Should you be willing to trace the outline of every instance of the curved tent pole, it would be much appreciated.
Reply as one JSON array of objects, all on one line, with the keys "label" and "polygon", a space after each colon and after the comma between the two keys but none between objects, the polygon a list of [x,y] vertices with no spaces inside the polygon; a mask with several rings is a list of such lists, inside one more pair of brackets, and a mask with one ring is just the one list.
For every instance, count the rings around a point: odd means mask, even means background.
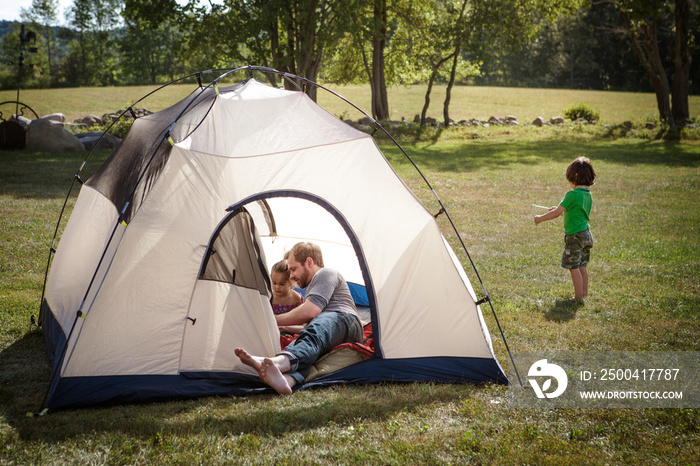
[{"label": "curved tent pole", "polygon": [[193,77],[197,79],[199,88],[202,88],[201,74],[223,71],[226,71],[222,69],[213,69],[190,74],[171,81],[158,87],[132,103],[129,107],[121,112],[103,132],[93,148],[89,151],[75,175],[66,195],[65,199],[59,214],[49,251],[42,290],[39,317],[36,325],[41,326],[42,320],[41,307],[45,297],[46,285],[52,257],[56,250],[56,240],[63,216],[69,199],[75,186],[75,182],[79,182],[82,186],[84,182],[80,176],[88,160],[91,156],[100,142],[114,125],[129,111],[133,116],[133,110],[134,106],[159,91],[168,86]]},{"label": "curved tent pole", "polygon": [[[195,95],[175,119],[156,147],[142,171],[119,216],[105,247],[88,286],[67,337],[65,346],[62,349],[61,353],[55,361],[52,371],[52,381],[42,404],[42,412],[46,411],[46,405],[54,384],[54,375],[59,372],[67,353],[68,348],[68,344],[76,327],[78,320],[86,315],[82,313],[83,306],[90,292],[116,232],[123,219],[123,217],[131,203],[141,181],[145,175],[158,150],[164,142],[170,140],[170,132],[174,126],[187,111],[195,100],[208,88],[215,83],[212,82]],[[132,104],[129,108],[159,90],[167,85],[164,85],[153,91]],[[203,116],[202,121],[207,116],[213,105],[214,99],[211,106]],[[85,162],[89,156],[93,151],[91,150],[82,165],[78,173],[84,168]],[[47,265],[47,274],[44,281],[44,289],[45,289],[48,273],[49,266]],[[170,84],[186,78],[181,78],[168,84]],[[62,215],[65,208],[65,203],[60,214]],[[118,119],[112,123],[108,129],[115,124]],[[120,118],[127,112],[125,111],[118,117]],[[75,180],[71,186],[71,191],[74,186]],[[80,179],[77,174],[75,179]],[[59,227],[57,224],[56,230],[57,232]],[[52,251],[56,250],[52,246]],[[67,204],[68,196],[65,201]],[[44,299],[42,295],[42,304]],[[51,257],[48,258],[50,263]]]},{"label": "curved tent pole", "polygon": [[[303,77],[265,67],[247,65],[248,66],[231,69],[212,69],[191,74],[178,78],[160,86],[134,102],[115,119],[103,133],[98,142],[103,138],[105,133],[128,112],[133,112],[133,107],[148,97],[168,86],[192,77],[196,77],[201,92],[194,96],[173,122],[145,166],[127,202],[121,212],[119,220],[113,231],[107,244],[83,299],[83,303],[87,297],[121,219],[129,205],[140,182],[143,178],[159,147],[170,138],[170,131],[197,98],[209,87],[216,86],[218,82],[233,73],[246,69],[252,77],[252,71],[277,74],[301,91],[298,81],[308,85],[312,85],[322,89],[339,98],[373,121],[376,128],[382,131],[399,149],[414,167],[431,191],[440,206],[440,212],[445,213],[467,256],[486,296],[481,302],[488,302],[490,306],[505,345],[521,385],[520,377],[488,293],[462,238],[447,210],[431,184],[415,162],[392,135],[378,122],[358,106],[341,95],[320,84]],[[94,147],[86,156],[72,182],[60,213],[50,248],[45,275],[41,301],[43,303],[45,296],[46,284],[52,256],[56,252],[55,245],[56,239],[63,215],[76,181],[83,183],[79,176],[94,151]],[[225,72],[202,88],[201,75],[215,72]],[[81,309],[78,313],[69,334],[69,339],[81,314]],[[66,347],[58,360],[62,361],[65,356]],[[211,106],[200,122],[211,111]],[[38,324],[41,325],[41,317]]]},{"label": "curved tent pole", "polygon": [[261,67],[249,66],[248,69],[276,73],[291,82],[301,91],[301,89],[291,76],[307,84],[315,86],[324,90],[346,102],[372,121],[377,129],[381,130],[396,146],[404,155],[417,171],[432,193],[440,207],[439,213],[444,213],[457,237],[462,247],[466,254],[484,292],[486,296],[479,303],[488,302],[500,333],[504,342],[505,346],[514,368],[519,382],[521,386],[523,385],[505,336],[497,316],[489,294],[472,258],[455,224],[441,200],[429,181],[414,161],[393,136],[377,121],[363,110],[353,103],[339,94],[319,84],[302,77],[280,72],[272,69]]}]

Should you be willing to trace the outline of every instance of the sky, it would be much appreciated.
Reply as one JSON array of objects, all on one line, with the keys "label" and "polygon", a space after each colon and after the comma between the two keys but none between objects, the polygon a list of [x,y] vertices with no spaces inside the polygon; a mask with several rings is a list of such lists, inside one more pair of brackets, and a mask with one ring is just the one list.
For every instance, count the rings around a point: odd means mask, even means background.
[{"label": "sky", "polygon": [[[16,21],[20,21],[20,8],[30,9],[32,2],[32,0],[0,0],[0,20]],[[73,5],[73,0],[58,0],[58,25],[66,25],[65,10]],[[180,4],[187,3],[187,0],[176,0]],[[215,0],[213,2],[217,4],[218,0]]]},{"label": "sky", "polygon": [[[32,2],[32,0],[0,0],[0,20],[16,21],[20,21],[20,8],[30,9]],[[59,0],[58,13],[58,24],[65,25],[65,18],[64,11],[73,4],[73,0]]]}]

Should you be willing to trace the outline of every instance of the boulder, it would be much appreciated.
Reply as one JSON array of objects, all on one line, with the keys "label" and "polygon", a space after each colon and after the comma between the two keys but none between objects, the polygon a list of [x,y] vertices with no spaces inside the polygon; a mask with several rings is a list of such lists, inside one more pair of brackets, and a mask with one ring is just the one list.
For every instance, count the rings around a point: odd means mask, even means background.
[{"label": "boulder", "polygon": [[101,118],[104,124],[111,123],[116,120],[119,119],[120,115],[119,113],[104,113]]},{"label": "boulder", "polygon": [[32,120],[28,118],[23,116],[19,116],[18,118],[17,116],[17,121],[23,128],[27,128],[31,122]]},{"label": "boulder", "polygon": [[553,117],[550,119],[550,123],[554,125],[560,125],[564,123],[564,118],[562,117],[556,116],[558,117]]},{"label": "boulder", "polygon": [[121,139],[109,133],[105,133],[103,138],[102,136],[102,132],[95,131],[93,132],[78,133],[76,135],[87,151],[90,150],[114,149],[121,143]]},{"label": "boulder", "polygon": [[539,116],[532,122],[532,126],[533,125],[540,127],[544,125],[545,121],[543,117]]},{"label": "boulder", "polygon": [[43,117],[41,118],[43,119],[58,123],[64,123],[65,121],[65,115],[62,113],[52,113],[54,114],[50,114]]},{"label": "boulder", "polygon": [[86,117],[80,118],[74,120],[74,123],[79,124],[83,124],[88,127],[105,124],[103,119],[95,115],[87,115]]},{"label": "boulder", "polygon": [[623,121],[623,125],[626,129],[630,130],[633,129],[634,126],[632,122],[630,121],[625,121],[624,123]]},{"label": "boulder", "polygon": [[49,120],[42,118],[41,119],[33,120],[29,125],[27,129],[25,148],[28,150],[45,151],[84,150],[84,146],[77,137],[59,125],[54,124]]}]

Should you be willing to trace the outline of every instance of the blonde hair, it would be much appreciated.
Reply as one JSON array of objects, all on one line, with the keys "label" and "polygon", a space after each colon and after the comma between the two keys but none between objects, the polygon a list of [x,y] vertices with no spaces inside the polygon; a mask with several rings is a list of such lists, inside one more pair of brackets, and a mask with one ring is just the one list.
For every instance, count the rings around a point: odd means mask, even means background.
[{"label": "blonde hair", "polygon": [[315,264],[320,267],[324,267],[322,253],[320,247],[314,243],[306,242],[300,242],[295,244],[285,257],[293,256],[296,262],[303,264],[306,260],[307,257],[311,257]]}]

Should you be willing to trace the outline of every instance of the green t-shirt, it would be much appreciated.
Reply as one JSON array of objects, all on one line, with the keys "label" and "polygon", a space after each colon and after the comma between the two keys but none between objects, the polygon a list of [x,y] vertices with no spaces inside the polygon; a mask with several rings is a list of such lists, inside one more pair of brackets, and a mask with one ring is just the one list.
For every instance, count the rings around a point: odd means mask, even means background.
[{"label": "green t-shirt", "polygon": [[589,226],[589,219],[592,202],[592,197],[589,189],[579,187],[574,190],[568,192],[559,204],[565,208],[564,217],[564,222],[565,234],[571,235],[586,230]]}]

